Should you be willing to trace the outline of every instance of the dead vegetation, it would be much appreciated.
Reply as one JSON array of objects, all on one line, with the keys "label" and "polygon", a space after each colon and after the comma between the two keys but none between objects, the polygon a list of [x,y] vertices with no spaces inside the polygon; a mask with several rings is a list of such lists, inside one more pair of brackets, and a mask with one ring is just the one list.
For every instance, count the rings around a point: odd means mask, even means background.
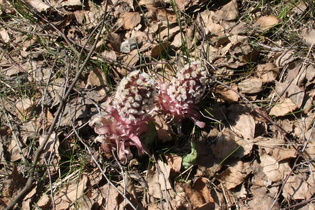
[{"label": "dead vegetation", "polygon": [[[49,0],[0,0],[0,137],[0,203],[2,209],[37,209],[203,209],[314,209],[315,178],[314,173],[315,143],[314,117],[315,55],[314,50],[315,38],[314,2],[310,0],[294,1],[259,1],[153,0],[93,1],[67,0],[63,1]],[[155,124],[149,124],[149,131],[140,138],[148,154],[138,155],[134,147],[133,158],[124,166],[113,153],[105,153],[94,139],[97,135],[88,123],[96,115],[103,112],[110,97],[123,77],[133,70],[138,69],[161,81],[169,81],[184,64],[200,60],[211,75],[209,86],[199,105],[202,119],[207,125],[203,128],[196,127],[189,119],[177,123],[156,115]]]}]

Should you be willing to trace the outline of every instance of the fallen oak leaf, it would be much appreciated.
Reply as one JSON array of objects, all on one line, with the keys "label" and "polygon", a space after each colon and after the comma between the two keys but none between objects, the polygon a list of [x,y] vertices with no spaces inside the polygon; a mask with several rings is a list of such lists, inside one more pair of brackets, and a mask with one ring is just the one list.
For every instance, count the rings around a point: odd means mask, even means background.
[{"label": "fallen oak leaf", "polygon": [[293,111],[297,108],[296,104],[292,102],[293,101],[289,98],[285,98],[282,102],[278,103],[272,107],[272,108],[269,113],[269,115],[279,116],[283,116]]},{"label": "fallen oak leaf", "polygon": [[257,30],[257,31],[261,32],[267,30],[271,28],[277,24],[279,23],[279,22],[278,18],[272,15],[268,16],[263,16],[258,19],[254,25],[254,26]]},{"label": "fallen oak leaf", "polygon": [[121,18],[118,19],[118,24],[123,26],[124,29],[129,30],[133,29],[140,23],[141,19],[140,14],[137,12],[128,12],[124,14],[123,14]]}]

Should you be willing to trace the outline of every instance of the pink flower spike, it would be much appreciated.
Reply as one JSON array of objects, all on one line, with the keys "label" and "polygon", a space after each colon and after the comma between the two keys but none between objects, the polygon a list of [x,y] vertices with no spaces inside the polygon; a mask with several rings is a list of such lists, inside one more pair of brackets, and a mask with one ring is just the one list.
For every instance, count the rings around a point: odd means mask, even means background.
[{"label": "pink flower spike", "polygon": [[149,114],[154,109],[154,97],[156,93],[153,81],[148,74],[138,71],[133,71],[124,78],[120,82],[109,106],[106,110],[106,114],[96,118],[90,122],[90,126],[93,127],[96,133],[103,136],[106,141],[102,142],[102,147],[107,151],[110,149],[116,149],[117,155],[119,159],[122,163],[125,163],[132,158],[132,154],[130,150],[130,146],[136,146],[139,155],[143,153],[143,147],[141,142],[139,136],[148,131],[148,122],[153,120]]},{"label": "pink flower spike", "polygon": [[159,105],[160,111],[169,115],[173,118],[174,121],[180,121],[185,118],[191,119],[198,127],[203,128],[205,125],[205,123],[198,120],[201,117],[199,113],[199,109],[196,104],[200,101],[204,94],[207,86],[208,77],[208,73],[206,69],[202,67],[200,62],[195,62],[186,65],[176,73],[176,77],[172,78],[171,83],[161,83],[159,86],[159,93],[157,101]]}]

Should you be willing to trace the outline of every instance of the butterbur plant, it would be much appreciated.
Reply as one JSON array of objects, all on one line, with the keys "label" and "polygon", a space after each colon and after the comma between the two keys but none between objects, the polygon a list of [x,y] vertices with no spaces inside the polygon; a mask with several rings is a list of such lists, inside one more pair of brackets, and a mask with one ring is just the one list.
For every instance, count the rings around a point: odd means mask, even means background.
[{"label": "butterbur plant", "polygon": [[111,103],[109,105],[104,116],[100,116],[91,121],[90,124],[94,129],[96,133],[100,135],[97,139],[101,141],[103,150],[109,153],[112,149],[116,149],[119,160],[123,163],[125,163],[132,158],[132,154],[130,150],[131,145],[136,147],[140,155],[143,151],[143,147],[139,137],[143,133],[148,131],[148,122],[152,120],[150,114],[153,109],[155,94],[154,81],[150,78],[148,74],[138,71],[134,71],[122,79],[118,86]]},{"label": "butterbur plant", "polygon": [[102,142],[102,148],[107,154],[116,149],[119,160],[124,164],[133,157],[130,149],[131,146],[135,146],[140,154],[143,152],[143,146],[140,140],[140,136],[149,130],[148,123],[153,120],[153,114],[163,114],[171,116],[173,120],[178,122],[185,118],[189,118],[198,126],[202,128],[206,125],[204,122],[199,121],[200,116],[197,104],[204,95],[207,85],[207,70],[201,66],[200,62],[194,62],[185,66],[177,72],[176,76],[172,78],[170,82],[158,83],[153,80],[148,74],[138,71],[133,71],[121,80],[114,95],[113,95],[104,115],[96,117],[90,122],[90,126],[94,127],[95,132],[99,135],[96,140]]},{"label": "butterbur plant", "polygon": [[160,83],[159,88],[159,94],[157,98],[159,108],[161,112],[170,115],[173,119],[173,121],[180,121],[185,118],[191,119],[198,127],[202,128],[205,126],[205,122],[199,121],[200,116],[199,109],[197,105],[204,94],[207,86],[208,76],[207,70],[202,66],[200,62],[194,62],[184,66],[184,67],[177,72],[176,76],[172,78],[170,82]]}]

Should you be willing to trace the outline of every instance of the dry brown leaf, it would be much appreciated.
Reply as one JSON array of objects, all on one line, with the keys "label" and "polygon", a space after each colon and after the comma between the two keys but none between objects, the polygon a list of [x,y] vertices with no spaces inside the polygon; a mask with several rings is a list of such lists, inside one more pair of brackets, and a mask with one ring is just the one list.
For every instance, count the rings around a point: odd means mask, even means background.
[{"label": "dry brown leaf", "polygon": [[262,91],[262,84],[263,84],[261,79],[254,77],[252,77],[244,80],[238,84],[238,86],[241,92],[247,94],[254,94],[258,93]]},{"label": "dry brown leaf", "polygon": [[[253,193],[253,197],[248,203],[249,210],[250,209],[261,210],[265,210],[267,206],[267,208],[268,208],[273,205],[274,201],[274,195],[269,193],[270,189],[268,189],[265,187],[260,187],[258,188],[252,188],[251,191],[252,195]],[[280,209],[280,207],[278,203],[276,202],[271,210],[276,210]]]},{"label": "dry brown leaf", "polygon": [[154,120],[158,136],[158,137],[160,141],[165,142],[169,141],[173,139],[171,135],[171,128],[169,122],[168,124],[165,118],[161,116],[155,115]]},{"label": "dry brown leaf", "polygon": [[137,49],[136,49],[132,51],[125,57],[124,58],[124,63],[128,65],[129,66],[133,66],[138,62],[140,58],[139,53]]},{"label": "dry brown leaf", "polygon": [[186,184],[184,185],[185,197],[187,197],[188,198],[192,206],[195,207],[203,205],[205,202],[205,201],[201,194],[197,191],[191,188],[192,187],[188,184]]},{"label": "dry brown leaf", "polygon": [[289,159],[294,158],[297,156],[297,152],[296,149],[292,148],[281,148],[277,147],[279,148],[274,148],[272,151],[272,156],[275,160],[279,162],[285,160]]},{"label": "dry brown leaf", "polygon": [[[233,125],[233,128],[235,132],[242,136],[243,136],[244,139],[249,140],[254,139],[255,129],[255,122],[253,117],[249,114],[240,114],[242,115],[238,115],[235,120],[235,125]],[[230,115],[229,118],[231,118]]]},{"label": "dry brown leaf", "polygon": [[[230,85],[231,89],[230,89],[222,85],[217,85],[215,88],[215,92],[219,93],[223,98],[226,102],[231,103],[237,102],[240,96],[235,92],[236,90],[237,92],[237,85],[233,84],[230,84]],[[232,89],[234,90],[230,90]]]},{"label": "dry brown leaf", "polygon": [[2,196],[0,197],[4,197],[10,200],[17,195],[20,191],[25,185],[26,181],[26,179],[18,170],[16,165],[13,165],[13,169],[10,169],[13,171],[7,171],[5,172],[6,176],[6,179],[3,179],[1,188],[2,190]]},{"label": "dry brown leaf", "polygon": [[230,189],[234,188],[239,185],[242,184],[247,176],[252,170],[250,166],[250,163],[246,162],[239,161],[234,165],[232,165],[215,177],[228,189]]},{"label": "dry brown leaf", "polygon": [[315,30],[313,29],[308,32],[304,32],[304,34],[302,36],[303,41],[307,44],[313,46],[315,45]]},{"label": "dry brown leaf", "polygon": [[153,58],[157,58],[161,55],[163,55],[169,51],[170,50],[170,46],[169,42],[163,42],[153,47],[151,51],[151,55]]},{"label": "dry brown leaf", "polygon": [[19,99],[16,103],[16,112],[19,119],[24,120],[29,117],[31,116],[32,112],[35,107],[35,103],[29,98],[22,98],[24,99]]},{"label": "dry brown leaf", "polygon": [[292,102],[296,105],[297,108],[300,108],[302,105],[304,98],[305,94],[304,90],[296,85],[292,82],[277,82],[276,80],[276,84],[275,89],[277,93],[280,97],[284,95],[285,95],[290,98]]},{"label": "dry brown leaf", "polygon": [[32,205],[32,197],[36,194],[37,190],[37,186],[35,186],[25,197],[23,200],[22,205],[22,209],[31,209]]},{"label": "dry brown leaf", "polygon": [[212,209],[214,206],[214,200],[211,196],[211,194],[207,184],[209,182],[208,179],[201,177],[196,180],[192,187],[189,185],[188,184],[184,185],[184,190],[187,197],[191,203],[195,210],[196,209],[200,209],[206,205]]},{"label": "dry brown leaf", "polygon": [[[306,157],[303,157],[309,159],[308,155],[309,157],[314,159],[315,157],[315,129],[311,128],[305,133],[305,139],[306,139],[308,143],[306,149],[305,149],[308,154],[307,157],[305,154],[304,156]],[[303,130],[302,132],[304,133]]]},{"label": "dry brown leaf", "polygon": [[315,69],[314,65],[308,65],[306,69],[306,78],[307,80],[306,87],[310,85],[315,83]]},{"label": "dry brown leaf", "polygon": [[28,3],[33,7],[39,12],[43,12],[50,8],[50,6],[43,1],[41,0],[26,0],[27,4]]},{"label": "dry brown leaf", "polygon": [[[162,21],[160,22],[165,22],[165,26],[166,25],[170,24],[175,23],[177,22],[177,18],[175,13],[173,11],[169,11],[164,9],[158,9],[156,13],[156,16],[157,20]],[[157,25],[155,25],[155,27],[160,27]],[[155,28],[158,29],[160,28]]]},{"label": "dry brown leaf", "polygon": [[292,102],[293,101],[289,98],[286,98],[280,102],[275,104],[272,108],[269,113],[269,115],[279,116],[283,116],[287,114],[292,112],[293,111],[297,108],[296,104]]},{"label": "dry brown leaf", "polygon": [[111,185],[109,184],[105,184],[105,185],[99,188],[92,196],[95,197],[94,200],[97,200],[99,205],[101,206],[102,205],[108,209],[115,209],[119,206],[118,199],[119,194],[117,190]]},{"label": "dry brown leaf", "polygon": [[207,185],[209,182],[209,180],[208,179],[204,177],[201,177],[197,179],[194,183],[193,188],[199,192],[200,192],[200,193],[204,199],[206,203],[214,202],[214,200],[211,195],[210,191]]},{"label": "dry brown leaf", "polygon": [[290,176],[283,188],[283,190],[282,194],[286,199],[290,199],[292,198],[296,200],[307,200],[311,198],[315,192],[315,183],[314,178],[312,174],[307,178],[305,175],[301,174],[297,174],[297,175]]},{"label": "dry brown leaf", "polygon": [[81,7],[83,6],[81,0],[66,0],[62,1],[61,5],[64,7],[69,7],[67,8],[71,7],[69,8],[77,7]]},{"label": "dry brown leaf", "polygon": [[86,87],[95,87],[106,86],[107,82],[106,76],[103,70],[98,68],[94,68],[90,73],[88,77]]},{"label": "dry brown leaf", "polygon": [[45,192],[41,197],[37,203],[38,207],[42,209],[49,209],[50,205],[51,205],[51,201],[50,196],[48,196]]},{"label": "dry brown leaf", "polygon": [[[50,112],[48,108],[45,108],[40,114],[38,118],[37,118],[35,122],[36,128],[38,130],[42,129],[45,130],[50,126],[54,119],[54,117],[52,113]],[[30,129],[29,131],[31,131]]]},{"label": "dry brown leaf", "polygon": [[6,43],[10,42],[10,37],[6,29],[2,28],[0,31],[0,37],[4,43]]},{"label": "dry brown leaf", "polygon": [[140,5],[144,5],[148,8],[155,7],[155,2],[157,1],[153,0],[139,0],[138,3]]},{"label": "dry brown leaf", "polygon": [[166,154],[164,155],[167,162],[170,167],[171,165],[171,169],[176,173],[180,172],[180,171],[182,164],[182,157],[180,156],[170,154]]},{"label": "dry brown leaf", "polygon": [[112,61],[117,61],[117,56],[115,52],[116,51],[105,51],[100,54],[105,57],[105,59]]},{"label": "dry brown leaf", "polygon": [[207,34],[214,34],[218,36],[224,35],[224,29],[221,24],[218,23],[213,20],[214,15],[213,11],[207,10],[206,10],[202,12],[200,18],[201,16],[201,20],[202,24],[200,25],[204,25],[205,24],[207,31],[204,32]]},{"label": "dry brown leaf", "polygon": [[175,0],[175,2],[177,6],[180,11],[183,11],[187,5],[192,1],[190,0]]},{"label": "dry brown leaf", "polygon": [[211,149],[214,156],[217,160],[221,161],[231,154],[236,147],[237,149],[238,144],[235,141],[235,135],[230,129],[226,128],[217,138],[215,143],[211,145]]},{"label": "dry brown leaf", "polygon": [[131,30],[133,29],[140,23],[141,19],[140,14],[137,12],[128,12],[124,14],[123,14],[121,18],[119,18],[118,23],[118,24],[123,26],[123,28],[127,30]]},{"label": "dry brown leaf", "polygon": [[298,15],[302,15],[308,7],[305,3],[306,2],[301,1],[303,2],[298,3],[300,4],[295,5],[293,9],[291,10],[294,12],[298,14]]},{"label": "dry brown leaf", "polygon": [[66,80],[63,78],[58,78],[54,80],[53,84],[49,85],[47,89],[49,94],[53,101],[52,104],[52,106],[58,105],[60,102],[62,96],[63,96],[65,89],[66,85]]},{"label": "dry brown leaf", "polygon": [[86,187],[88,179],[87,175],[83,175],[80,179],[80,180],[75,181],[72,183],[67,183],[54,197],[55,201],[54,200],[57,209],[66,209],[70,207],[70,205],[73,205],[80,197],[84,195],[84,191]]},{"label": "dry brown leaf", "polygon": [[[85,22],[84,20],[85,25],[87,28],[91,28],[96,27],[99,23],[99,19],[100,21],[102,14],[106,11],[104,11],[105,9],[101,7],[100,7],[91,1],[88,1],[89,7],[89,9],[84,11],[78,10],[74,12],[75,15],[78,21],[78,22],[83,20],[81,19],[84,18]],[[82,18],[82,13],[83,11],[83,16]]]},{"label": "dry brown leaf", "polygon": [[[9,77],[14,76],[18,75],[17,74],[25,72],[25,71],[21,66],[16,64],[17,65],[11,65],[7,68],[2,67],[2,70],[1,70],[3,74]],[[23,66],[23,63],[22,64]]]},{"label": "dry brown leaf", "polygon": [[119,34],[112,32],[107,35],[107,39],[110,44],[112,47],[116,52],[120,52],[121,40],[121,38]]},{"label": "dry brown leaf", "polygon": [[171,186],[169,178],[170,174],[171,167],[164,163],[160,160],[158,160],[157,163],[158,164],[158,168],[154,171],[149,168],[148,171],[147,179],[148,185],[148,193],[155,198],[160,199],[164,198],[166,197],[165,193],[167,193],[167,191],[171,189]]},{"label": "dry brown leaf", "polygon": [[[60,160],[59,152],[59,145],[60,145],[59,141],[55,132],[53,132],[50,136],[45,146],[44,147],[42,154],[42,156],[47,157],[47,156],[49,157],[52,153],[55,155],[51,155],[59,160]],[[44,140],[45,140],[47,136],[45,135],[41,135],[39,139],[39,145],[42,145]],[[57,163],[55,163],[54,166],[56,166]]]},{"label": "dry brown leaf", "polygon": [[278,18],[272,15],[268,16],[263,16],[258,19],[254,25],[255,28],[257,28],[257,30],[261,32],[262,31],[267,30],[271,28],[277,24],[279,23],[279,22]]},{"label": "dry brown leaf", "polygon": [[257,67],[257,74],[258,76],[264,83],[271,82],[275,81],[280,72],[279,69],[274,64],[270,63],[265,63],[267,64],[258,64]]},{"label": "dry brown leaf", "polygon": [[263,171],[266,175],[269,181],[276,182],[283,180],[286,175],[292,170],[287,162],[280,163],[275,159],[273,157],[266,154],[262,154],[261,156],[260,154],[261,166],[262,168],[263,166]]},{"label": "dry brown leaf", "polygon": [[10,161],[15,162],[21,160],[22,156],[21,158],[20,150],[15,139],[11,139],[10,143],[8,148],[7,148],[10,153]]},{"label": "dry brown leaf", "polygon": [[237,1],[235,0],[233,0],[223,6],[222,7],[222,8],[216,11],[215,11],[214,15],[217,21],[226,20],[226,21],[230,21],[235,20],[238,16],[239,12],[238,11]]},{"label": "dry brown leaf", "polygon": [[179,33],[177,34],[176,34],[172,43],[171,42],[171,46],[175,47],[173,48],[178,48],[182,46],[183,40],[182,39],[182,35],[183,34]]},{"label": "dry brown leaf", "polygon": [[176,25],[174,26],[171,25],[169,26],[159,33],[159,38],[160,36],[162,40],[166,40],[165,39],[169,40],[173,38],[180,30],[180,27]]},{"label": "dry brown leaf", "polygon": [[282,67],[289,64],[293,61],[297,59],[298,58],[294,55],[297,53],[293,50],[287,50],[283,52],[277,57],[277,58],[275,62],[275,63],[277,67]]},{"label": "dry brown leaf", "polygon": [[247,33],[248,30],[249,32],[249,27],[243,22],[238,22],[237,25],[234,26],[230,32],[230,34],[243,34]]}]

